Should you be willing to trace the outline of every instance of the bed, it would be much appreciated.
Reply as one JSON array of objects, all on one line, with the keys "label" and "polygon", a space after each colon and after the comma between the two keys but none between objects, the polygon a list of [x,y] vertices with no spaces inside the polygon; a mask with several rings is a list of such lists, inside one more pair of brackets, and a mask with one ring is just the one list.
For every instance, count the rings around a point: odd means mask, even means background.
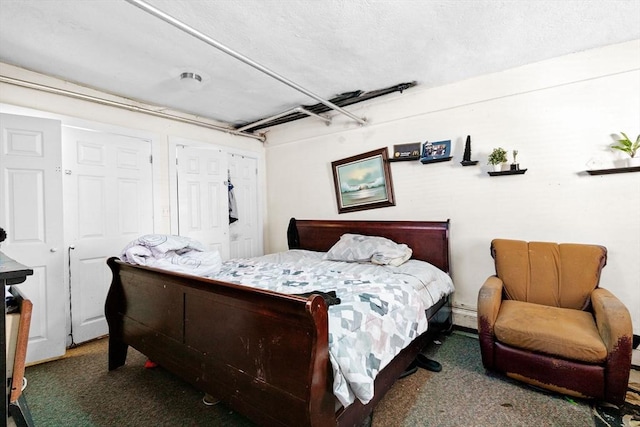
[{"label": "bed", "polygon": [[[366,404],[357,399],[347,405],[339,404],[334,393],[334,368],[330,362],[329,313],[327,303],[321,295],[297,296],[218,280],[127,263],[114,256],[107,261],[114,275],[104,308],[109,328],[109,371],[125,364],[127,350],[130,345],[166,369],[261,425],[306,426],[354,426],[363,424],[379,401],[434,335],[452,327],[449,295],[442,297],[426,310],[429,328],[415,338],[378,372],[373,385],[375,392]],[[289,248],[293,250],[327,252],[346,233],[384,237],[411,247],[413,259],[426,261],[449,274],[449,221],[359,221],[291,219],[287,233]]]}]

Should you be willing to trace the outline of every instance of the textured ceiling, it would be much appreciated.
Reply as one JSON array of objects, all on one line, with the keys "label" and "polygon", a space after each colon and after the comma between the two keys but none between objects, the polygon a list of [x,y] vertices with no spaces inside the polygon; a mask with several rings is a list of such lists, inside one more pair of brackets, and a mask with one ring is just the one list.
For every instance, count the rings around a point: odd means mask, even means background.
[{"label": "textured ceiling", "polygon": [[[150,4],[207,36],[325,99],[352,90],[372,91],[415,80],[419,87],[433,87],[476,76],[596,47],[640,38],[640,0],[441,0],[419,1],[383,0],[240,0],[234,1],[148,0]],[[217,120],[237,126],[285,111],[295,106],[313,104],[317,101],[305,95],[172,26],[124,0],[0,0],[0,61],[137,100]],[[199,89],[189,90],[180,83],[179,76],[183,71],[198,72],[204,79]]]}]

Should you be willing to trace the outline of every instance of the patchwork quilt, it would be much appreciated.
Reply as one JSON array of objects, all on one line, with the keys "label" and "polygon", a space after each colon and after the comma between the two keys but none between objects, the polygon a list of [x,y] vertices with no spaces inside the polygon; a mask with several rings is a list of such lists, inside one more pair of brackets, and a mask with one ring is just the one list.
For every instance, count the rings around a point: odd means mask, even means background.
[{"label": "patchwork quilt", "polygon": [[236,259],[223,262],[218,273],[209,276],[215,279],[290,294],[298,294],[316,291],[329,292],[334,291],[340,300],[339,304],[329,306],[329,348],[334,380],[334,394],[343,406],[351,404],[356,398],[365,404],[374,396],[374,378],[393,358],[415,338],[427,330],[428,324],[425,311],[443,296],[453,292],[453,285],[448,275],[427,263],[411,260],[404,267],[380,266],[335,262],[322,260],[322,254],[298,250],[294,257],[289,251],[285,254],[247,259]]}]

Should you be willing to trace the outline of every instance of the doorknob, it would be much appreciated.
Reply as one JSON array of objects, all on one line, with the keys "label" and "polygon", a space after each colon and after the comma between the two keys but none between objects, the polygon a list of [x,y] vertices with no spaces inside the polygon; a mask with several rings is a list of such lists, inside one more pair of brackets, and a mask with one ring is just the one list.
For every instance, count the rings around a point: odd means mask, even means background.
[{"label": "doorknob", "polygon": [[51,252],[53,253],[58,251],[58,249],[54,247],[52,248],[50,248],[50,252]]}]

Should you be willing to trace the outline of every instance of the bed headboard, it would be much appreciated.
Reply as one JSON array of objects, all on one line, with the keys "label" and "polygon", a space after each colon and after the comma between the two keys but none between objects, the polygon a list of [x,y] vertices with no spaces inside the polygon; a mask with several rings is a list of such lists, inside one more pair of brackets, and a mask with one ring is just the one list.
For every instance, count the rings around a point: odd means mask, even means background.
[{"label": "bed headboard", "polygon": [[449,253],[449,220],[445,221],[360,221],[338,220],[299,220],[291,218],[287,233],[289,249],[302,249],[326,252],[346,233],[385,237],[397,243],[407,244],[413,251],[412,258],[426,261],[446,272],[450,272]]}]

